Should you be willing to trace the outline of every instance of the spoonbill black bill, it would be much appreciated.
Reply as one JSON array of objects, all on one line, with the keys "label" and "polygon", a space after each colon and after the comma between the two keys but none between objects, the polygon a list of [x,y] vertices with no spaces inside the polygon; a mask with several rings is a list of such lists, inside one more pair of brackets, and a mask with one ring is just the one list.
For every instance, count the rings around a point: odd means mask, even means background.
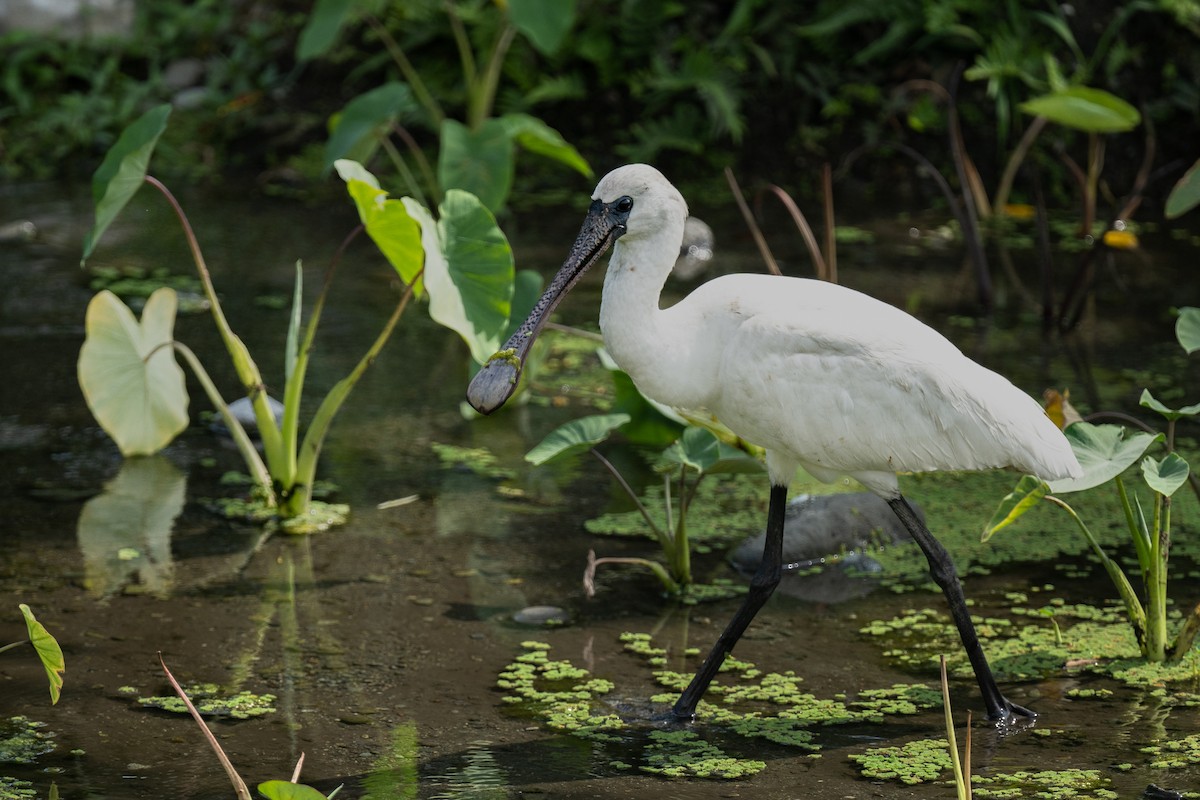
[{"label": "spoonbill black bill", "polygon": [[708,281],[670,308],[660,308],[660,294],[680,250],[688,210],[682,195],[653,167],[635,163],[614,170],[599,182],[580,232],[564,264],[521,327],[476,375],[467,392],[470,404],[485,415],[502,406],[515,389],[523,360],[550,313],[590,267],[612,246],[599,315],[604,342],[611,356],[647,397],[673,407],[709,411],[742,438],[765,448],[770,497],[763,556],[744,601],[673,708],[675,716],[689,720],[723,661],[780,581],[787,486],[799,467],[825,482],[847,474],[884,499],[924,552],[933,579],[942,590],[978,682],[989,717],[997,722],[1034,713],[1008,700],[999,690],[975,631],[952,559],[899,491],[897,472],[1013,468],[1049,480],[1080,476],[1081,469],[1067,441],[1035,401],[1004,378],[969,359],[939,333],[891,305],[845,287],[816,280],[758,274],[731,274]]}]

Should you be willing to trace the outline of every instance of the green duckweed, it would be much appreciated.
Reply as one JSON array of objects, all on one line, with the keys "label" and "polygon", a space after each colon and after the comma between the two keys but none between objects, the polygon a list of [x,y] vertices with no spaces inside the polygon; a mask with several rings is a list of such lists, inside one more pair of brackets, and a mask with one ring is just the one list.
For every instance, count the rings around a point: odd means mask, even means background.
[{"label": "green duckweed", "polygon": [[[245,691],[230,695],[225,694],[220,686],[209,683],[184,687],[187,694],[200,714],[207,716],[225,716],[237,719],[245,719],[275,713],[274,703],[277,698],[271,694],[258,695]],[[189,713],[185,704],[181,698],[175,695],[151,697],[138,697],[138,703],[145,707],[154,708],[175,713]]]}]

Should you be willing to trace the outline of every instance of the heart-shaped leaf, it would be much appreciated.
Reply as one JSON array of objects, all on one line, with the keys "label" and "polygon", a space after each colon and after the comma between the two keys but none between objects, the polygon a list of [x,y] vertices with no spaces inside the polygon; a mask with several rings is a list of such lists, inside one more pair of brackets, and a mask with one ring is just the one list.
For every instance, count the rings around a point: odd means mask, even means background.
[{"label": "heart-shaped leaf", "polygon": [[477,129],[472,129],[454,120],[447,119],[442,122],[438,167],[438,180],[444,191],[459,189],[474,195],[494,213],[503,207],[511,189],[514,172],[514,144],[506,125],[497,119],[486,119]]},{"label": "heart-shaped leaf", "polygon": [[[420,272],[424,262],[423,229],[410,214],[408,199],[390,199],[372,174],[355,161],[340,159],[333,164],[346,184],[348,192],[355,203],[361,220],[367,232],[404,283],[411,284]],[[423,287],[423,280],[414,287],[414,294],[420,297]]]},{"label": "heart-shaped leaf", "polygon": [[1176,453],[1172,452],[1159,461],[1148,455],[1142,462],[1143,477],[1152,490],[1167,497],[1169,497],[1187,481],[1190,469],[1188,462]]},{"label": "heart-shaped leaf", "polygon": [[1175,328],[1177,340],[1187,353],[1190,354],[1200,349],[1200,308],[1192,307],[1181,307],[1179,313]]},{"label": "heart-shaped leaf", "polygon": [[258,784],[257,791],[268,800],[326,800],[326,795],[309,786],[281,780],[272,780]]},{"label": "heart-shaped leaf", "polygon": [[57,704],[64,681],[65,661],[61,648],[56,640],[36,618],[27,604],[18,604],[25,620],[30,642],[33,646],[45,670],[49,683],[49,688],[52,704]]},{"label": "heart-shaped leaf", "polygon": [[625,414],[608,414],[606,415],[593,415],[574,420],[555,429],[525,455],[526,460],[535,465],[541,465],[553,459],[586,451],[607,438],[613,430],[628,422],[630,418]]},{"label": "heart-shaped leaf", "polygon": [[1083,470],[1082,477],[1053,481],[1048,484],[1052,493],[1061,494],[1089,489],[1103,484],[1115,478],[1140,459],[1148,447],[1164,438],[1163,434],[1151,434],[1143,432],[1131,432],[1119,425],[1094,425],[1084,422],[1077,422],[1064,431]]},{"label": "heart-shaped leaf", "polygon": [[512,23],[522,34],[526,36],[538,51],[545,55],[552,55],[558,50],[575,20],[575,0],[508,0],[508,10]]},{"label": "heart-shaped leaf", "polygon": [[149,161],[158,140],[165,129],[171,109],[171,104],[163,104],[149,110],[126,128],[106,155],[93,177],[93,197],[95,205],[95,223],[85,237],[81,265],[90,255],[104,232],[144,182]]},{"label": "heart-shaped leaf", "polygon": [[1200,404],[1195,404],[1176,409],[1171,409],[1154,397],[1148,389],[1144,389],[1139,401],[1141,406],[1154,410],[1170,421],[1186,417],[1194,416],[1200,412]]},{"label": "heart-shaped leaf", "polygon": [[1200,159],[1198,159],[1174,186],[1168,196],[1165,207],[1165,216],[1169,219],[1175,219],[1200,204]]},{"label": "heart-shaped leaf", "polygon": [[509,323],[514,281],[514,260],[510,246],[491,213],[475,196],[461,190],[449,189],[439,207],[438,233],[444,260],[427,259],[424,280],[430,299],[429,313],[435,321],[458,332],[470,348],[473,360],[482,365],[504,342],[501,338]]},{"label": "heart-shaped leaf", "polygon": [[368,161],[378,146],[380,140],[399,117],[415,114],[418,108],[408,85],[397,82],[390,82],[360,95],[349,102],[337,117],[325,146],[324,167],[326,171],[339,159],[351,157],[359,161]]},{"label": "heart-shaped leaf", "polygon": [[523,148],[531,152],[550,158],[575,170],[586,177],[591,178],[593,174],[591,167],[575,148],[566,141],[559,132],[541,120],[526,114],[513,113],[502,116],[498,119],[507,129],[510,137]]},{"label": "heart-shaped leaf", "polygon": [[159,288],[147,299],[140,324],[130,310],[117,296],[106,290],[99,292],[88,305],[85,320],[86,338],[80,352],[77,368],[78,380],[89,408],[100,425],[114,440],[124,456],[151,454],[166,446],[188,423],[188,400],[184,373],[175,360],[172,345],[177,302],[176,292],[168,288]]}]

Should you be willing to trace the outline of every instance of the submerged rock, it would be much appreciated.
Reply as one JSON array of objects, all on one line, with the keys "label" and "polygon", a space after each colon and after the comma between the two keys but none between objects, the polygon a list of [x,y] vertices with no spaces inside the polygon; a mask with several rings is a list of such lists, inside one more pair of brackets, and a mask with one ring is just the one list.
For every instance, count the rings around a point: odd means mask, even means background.
[{"label": "submerged rock", "polygon": [[[252,439],[257,439],[259,435],[258,426],[252,402],[248,397],[243,397],[229,403],[229,409],[231,414],[242,426]],[[267,401],[277,425],[281,424],[284,410],[284,404],[268,395]],[[217,413],[210,425],[211,432],[223,436],[229,436],[229,431],[224,419],[221,415]]]},{"label": "submerged rock", "polygon": [[[785,525],[783,541],[783,560],[786,568],[794,570],[823,563],[832,557],[840,556],[842,563],[851,562],[861,571],[872,571],[878,567],[862,552],[875,547],[881,547],[912,540],[908,533],[885,500],[872,493],[863,492],[815,496],[802,494],[790,501],[785,512]],[[742,572],[753,572],[761,561],[766,532],[747,538],[730,555],[731,563]],[[914,505],[917,514],[923,519],[923,511]]]}]

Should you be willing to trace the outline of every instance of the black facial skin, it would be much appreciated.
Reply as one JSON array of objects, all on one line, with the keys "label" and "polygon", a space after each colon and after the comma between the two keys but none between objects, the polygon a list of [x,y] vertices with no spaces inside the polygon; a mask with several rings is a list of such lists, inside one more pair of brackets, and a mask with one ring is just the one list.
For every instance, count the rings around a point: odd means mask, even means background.
[{"label": "black facial skin", "polygon": [[467,401],[482,414],[490,414],[504,404],[516,389],[524,359],[547,319],[561,300],[587,271],[627,229],[626,224],[633,205],[632,197],[624,196],[606,204],[598,199],[593,201],[566,260],[527,318],[501,349],[488,360],[468,386]]}]

